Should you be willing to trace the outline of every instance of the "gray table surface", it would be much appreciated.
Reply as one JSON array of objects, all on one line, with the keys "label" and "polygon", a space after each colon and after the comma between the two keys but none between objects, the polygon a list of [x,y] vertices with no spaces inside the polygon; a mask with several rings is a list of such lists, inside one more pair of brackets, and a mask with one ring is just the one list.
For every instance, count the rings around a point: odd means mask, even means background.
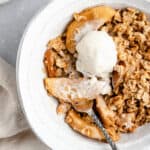
[{"label": "gray table surface", "polygon": [[51,1],[52,0],[11,0],[11,1],[3,5],[0,5],[0,56],[6,60],[6,61],[14,66],[15,66],[17,53],[19,43],[22,36],[24,30],[26,26],[31,19],[36,13],[40,8],[44,7],[47,3]]}]

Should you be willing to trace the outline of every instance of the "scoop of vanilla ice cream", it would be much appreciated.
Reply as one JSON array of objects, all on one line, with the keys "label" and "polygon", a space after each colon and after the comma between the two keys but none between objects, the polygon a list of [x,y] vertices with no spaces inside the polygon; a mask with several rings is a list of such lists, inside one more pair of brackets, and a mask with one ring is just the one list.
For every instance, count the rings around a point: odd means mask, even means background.
[{"label": "scoop of vanilla ice cream", "polygon": [[113,71],[113,67],[114,67],[117,61],[117,53],[115,44],[112,38],[107,32],[103,31],[91,31],[84,35],[84,36],[77,44],[76,48],[78,53],[78,59],[77,57],[76,67],[79,72],[83,73],[83,75],[88,76],[95,76],[104,78],[108,78],[110,73]]}]

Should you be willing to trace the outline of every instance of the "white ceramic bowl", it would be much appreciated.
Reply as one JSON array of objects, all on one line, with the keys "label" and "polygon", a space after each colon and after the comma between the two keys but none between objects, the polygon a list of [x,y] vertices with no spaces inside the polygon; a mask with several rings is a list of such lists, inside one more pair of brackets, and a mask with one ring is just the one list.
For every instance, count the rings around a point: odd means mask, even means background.
[{"label": "white ceramic bowl", "polygon": [[[88,139],[72,131],[64,121],[63,117],[56,115],[56,109],[57,103],[54,98],[48,97],[43,85],[43,79],[45,75],[43,71],[43,58],[46,47],[47,42],[52,38],[60,34],[64,29],[67,24],[70,20],[74,12],[77,12],[85,8],[97,5],[105,4],[110,5],[114,7],[122,7],[129,6],[136,7],[150,14],[150,3],[146,2],[143,0],[129,0],[131,1],[123,0],[56,0],[44,8],[31,22],[27,28],[24,35],[19,48],[17,63],[17,78],[18,90],[21,102],[23,108],[28,121],[31,127],[38,137],[45,143],[50,147],[55,150],[98,150],[108,148],[108,145],[106,144]],[[140,150],[144,148],[146,149],[150,149],[149,145],[150,136],[149,132],[150,126],[148,125],[139,128],[134,134],[123,135],[121,139],[118,143],[118,146],[123,150],[132,149]]]}]

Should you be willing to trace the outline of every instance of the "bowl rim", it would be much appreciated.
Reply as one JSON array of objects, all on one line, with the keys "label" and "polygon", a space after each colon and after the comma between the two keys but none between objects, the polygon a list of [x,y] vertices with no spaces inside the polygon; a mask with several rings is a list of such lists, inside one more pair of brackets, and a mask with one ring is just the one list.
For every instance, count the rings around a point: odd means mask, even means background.
[{"label": "bowl rim", "polygon": [[46,4],[35,13],[26,26],[22,35],[18,48],[16,62],[16,78],[17,92],[19,100],[19,102],[21,109],[28,124],[30,128],[33,132],[34,134],[42,143],[43,144],[47,147],[50,148],[48,145],[49,144],[46,144],[40,136],[35,130],[32,126],[32,124],[29,120],[24,106],[21,93],[21,89],[19,79],[19,72],[20,58],[23,44],[26,37],[27,32],[31,25],[34,21],[43,11],[44,10],[50,5],[54,4],[55,1],[59,1],[57,0],[53,0],[51,1]]}]

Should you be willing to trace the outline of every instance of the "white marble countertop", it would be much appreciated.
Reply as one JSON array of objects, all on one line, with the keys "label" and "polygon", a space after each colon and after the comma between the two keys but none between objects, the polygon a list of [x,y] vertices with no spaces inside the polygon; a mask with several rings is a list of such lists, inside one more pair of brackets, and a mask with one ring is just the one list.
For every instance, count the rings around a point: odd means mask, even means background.
[{"label": "white marble countertop", "polygon": [[0,56],[3,58],[8,62],[14,66],[15,66],[17,53],[19,43],[22,36],[24,30],[26,26],[30,20],[36,13],[39,9],[46,5],[47,3],[51,1],[52,0],[11,0],[11,1],[3,5],[0,5]]}]

